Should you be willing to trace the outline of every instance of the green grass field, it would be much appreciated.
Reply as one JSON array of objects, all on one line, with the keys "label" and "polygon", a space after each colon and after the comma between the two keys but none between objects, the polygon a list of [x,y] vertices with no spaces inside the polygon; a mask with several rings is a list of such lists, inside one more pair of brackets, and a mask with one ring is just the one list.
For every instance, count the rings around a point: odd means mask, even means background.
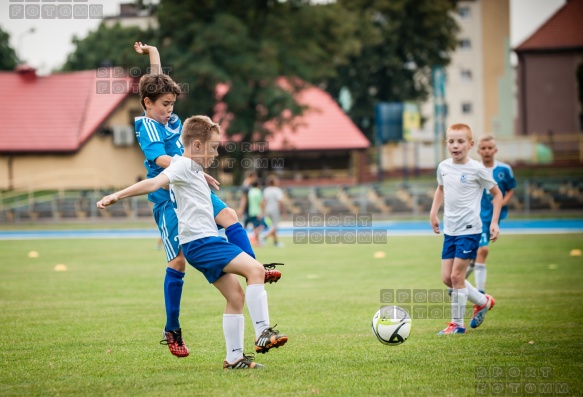
[{"label": "green grass field", "polygon": [[[281,282],[268,286],[271,321],[291,338],[286,346],[255,358],[268,368],[261,371],[223,371],[224,343],[222,332],[223,297],[193,268],[187,269],[181,317],[184,336],[192,354],[185,359],[176,359],[159,342],[164,321],[162,282],[165,268],[163,253],[155,250],[155,240],[88,240],[0,241],[0,396],[341,396],[398,395],[421,396],[542,395],[551,388],[551,395],[583,395],[583,256],[570,256],[571,249],[583,249],[583,234],[504,236],[493,246],[489,262],[488,290],[498,302],[481,327],[464,335],[436,336],[436,332],[444,328],[449,318],[429,319],[414,318],[411,338],[399,347],[382,346],[370,331],[371,318],[381,305],[381,290],[441,289],[439,259],[442,237],[390,237],[387,245],[294,245],[290,239],[282,250],[269,247],[256,249],[263,262],[285,262]],[[253,329],[246,310],[246,351],[252,351]],[[53,271],[56,264],[67,265],[67,272]],[[372,258],[376,250],[387,253],[384,259]],[[28,258],[29,251],[38,251],[39,258]],[[502,386],[506,394],[495,394]]]}]

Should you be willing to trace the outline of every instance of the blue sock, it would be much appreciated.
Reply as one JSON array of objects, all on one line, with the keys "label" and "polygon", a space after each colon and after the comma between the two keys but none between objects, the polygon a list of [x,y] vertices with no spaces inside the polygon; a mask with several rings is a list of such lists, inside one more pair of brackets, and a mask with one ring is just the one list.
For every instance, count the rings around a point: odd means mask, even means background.
[{"label": "blue sock", "polygon": [[180,328],[179,318],[180,310],[180,305],[185,273],[173,269],[169,267],[166,270],[166,275],[164,281],[164,293],[166,313],[167,320],[165,328],[166,331],[173,330]]},{"label": "blue sock", "polygon": [[245,252],[252,257],[255,258],[255,255],[250,242],[246,231],[239,222],[237,222],[225,229],[225,233],[228,239],[228,241],[242,249]]}]

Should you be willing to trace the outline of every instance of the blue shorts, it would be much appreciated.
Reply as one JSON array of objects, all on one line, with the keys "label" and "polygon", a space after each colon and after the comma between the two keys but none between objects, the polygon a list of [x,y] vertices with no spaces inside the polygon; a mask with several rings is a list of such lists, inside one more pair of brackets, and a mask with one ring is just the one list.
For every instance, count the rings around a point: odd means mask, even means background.
[{"label": "blue shorts", "polygon": [[450,259],[454,258],[467,259],[476,259],[481,234],[473,234],[471,235],[453,236],[445,235],[442,252],[442,259]]},{"label": "blue shorts", "polygon": [[172,201],[168,200],[161,203],[155,203],[153,210],[153,214],[156,222],[159,229],[162,242],[166,255],[167,262],[169,262],[178,256],[180,249],[178,234],[178,220]]},{"label": "blue shorts", "polygon": [[[169,262],[178,256],[180,249],[178,234],[178,222],[176,213],[172,201],[169,200],[164,202],[155,204],[153,210],[153,214],[157,225],[159,229],[166,256],[167,262]],[[216,217],[220,211],[221,211],[228,206],[217,196],[211,191],[211,199],[213,206],[213,216]],[[217,225],[219,229],[223,227]]]},{"label": "blue shorts", "polygon": [[479,243],[479,247],[487,246],[489,245],[490,237],[490,222],[486,222],[482,221],[483,223],[482,228],[482,232],[481,237]]},{"label": "blue shorts", "polygon": [[[486,221],[482,220],[482,231],[481,238],[479,243],[479,247],[487,246],[489,245],[490,237],[490,231],[491,221]],[[501,219],[498,223],[500,224]]]},{"label": "blue shorts", "polygon": [[187,262],[202,273],[209,283],[213,283],[226,273],[221,270],[236,257],[243,252],[240,248],[220,237],[213,236],[192,241],[182,245],[183,252]]}]

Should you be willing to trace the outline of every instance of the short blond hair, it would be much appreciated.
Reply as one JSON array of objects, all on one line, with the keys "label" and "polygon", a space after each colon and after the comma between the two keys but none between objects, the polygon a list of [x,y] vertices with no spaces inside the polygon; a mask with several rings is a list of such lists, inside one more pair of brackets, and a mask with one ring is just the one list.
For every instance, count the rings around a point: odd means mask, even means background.
[{"label": "short blond hair", "polygon": [[491,141],[495,141],[495,137],[496,136],[489,134],[480,138],[479,143]]},{"label": "short blond hair", "polygon": [[199,140],[203,143],[208,142],[214,132],[220,135],[220,126],[211,120],[208,116],[196,115],[197,116],[192,116],[185,120],[182,131],[182,137],[183,145],[186,147],[190,146],[194,140]]},{"label": "short blond hair", "polygon": [[461,123],[457,123],[449,126],[446,133],[446,137],[449,131],[459,131],[466,130],[468,134],[468,138],[473,141],[472,131],[470,127],[466,124]]}]

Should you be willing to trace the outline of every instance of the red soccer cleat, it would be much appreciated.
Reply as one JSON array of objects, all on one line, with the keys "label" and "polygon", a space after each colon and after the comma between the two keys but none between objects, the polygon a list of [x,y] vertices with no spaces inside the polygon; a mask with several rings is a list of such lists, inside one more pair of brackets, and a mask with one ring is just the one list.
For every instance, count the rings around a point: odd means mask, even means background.
[{"label": "red soccer cleat", "polygon": [[172,354],[178,357],[186,357],[189,355],[189,351],[182,338],[181,328],[175,329],[177,330],[167,331],[163,330],[163,340],[160,341],[160,344],[167,345],[169,349]]},{"label": "red soccer cleat", "polygon": [[281,272],[277,270],[275,270],[275,267],[281,265],[285,265],[282,263],[272,263],[268,264],[263,265],[266,270],[265,273],[265,277],[264,282],[267,283],[273,283],[278,281],[281,277]]}]

